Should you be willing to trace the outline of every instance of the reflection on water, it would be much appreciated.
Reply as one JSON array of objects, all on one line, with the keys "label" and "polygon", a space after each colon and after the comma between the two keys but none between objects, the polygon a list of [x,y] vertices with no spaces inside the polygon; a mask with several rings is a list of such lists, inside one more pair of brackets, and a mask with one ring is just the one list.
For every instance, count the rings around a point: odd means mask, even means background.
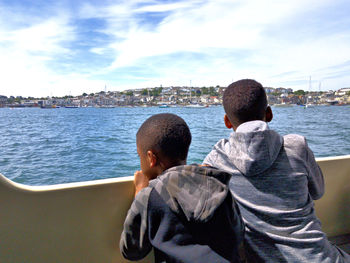
[{"label": "reflection on water", "polygon": [[[221,138],[228,137],[231,131],[225,128],[223,121],[224,112],[222,107],[197,108],[122,108],[104,109],[90,108],[68,109],[63,108],[57,109],[0,109],[0,172],[16,182],[34,185],[53,184],[133,175],[134,170],[139,169],[139,163],[136,151],[135,138],[137,130],[144,120],[154,114],[162,112],[169,112],[177,114],[186,120],[191,130],[193,138],[188,159],[188,163],[201,162],[214,144]],[[349,119],[350,107],[339,107],[335,106],[307,108],[297,107],[273,108],[274,118],[269,126],[282,134],[295,133],[303,135],[308,139],[308,144],[317,157],[350,154],[350,123]]]}]

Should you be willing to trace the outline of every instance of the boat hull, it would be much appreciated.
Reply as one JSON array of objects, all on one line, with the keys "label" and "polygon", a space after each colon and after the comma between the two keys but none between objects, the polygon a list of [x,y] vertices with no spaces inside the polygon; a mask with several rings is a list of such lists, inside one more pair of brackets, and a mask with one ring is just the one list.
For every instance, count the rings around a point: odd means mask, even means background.
[{"label": "boat hull", "polygon": [[[0,252],[0,262],[97,262],[129,262],[120,256],[119,247],[119,240],[126,214],[133,199],[134,190],[132,177],[119,178],[49,186],[28,186],[16,183],[6,178],[0,174],[0,235],[1,239]],[[350,155],[338,157],[316,159],[325,175],[326,191],[324,197],[316,202],[316,212],[322,223],[323,230],[333,239],[350,233]],[[153,256],[151,253],[147,258],[139,262],[153,262]]]}]

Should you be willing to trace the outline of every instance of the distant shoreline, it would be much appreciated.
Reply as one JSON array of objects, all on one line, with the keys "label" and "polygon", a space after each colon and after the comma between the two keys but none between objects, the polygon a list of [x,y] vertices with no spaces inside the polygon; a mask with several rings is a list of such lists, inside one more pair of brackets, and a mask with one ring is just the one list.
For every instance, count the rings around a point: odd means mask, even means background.
[{"label": "distant shoreline", "polygon": [[[214,107],[223,106],[220,104],[188,104],[184,105],[174,104],[169,104],[165,106],[163,105],[127,105],[105,106],[58,106],[44,107],[36,106],[16,105],[12,105],[0,106],[0,108],[11,108],[11,109],[15,108],[26,109],[30,108],[43,109],[60,109],[64,108],[68,109],[87,108],[99,108],[103,109],[122,108],[159,108],[203,108]],[[308,106],[316,107],[331,106],[349,106],[350,103],[324,103],[322,104],[308,104]],[[288,107],[308,107],[303,104],[268,104],[272,107],[281,107],[279,108]]]},{"label": "distant shoreline", "polygon": [[[87,107],[104,108],[139,106],[144,107],[193,107],[218,105],[222,105],[222,100],[225,87],[216,86],[207,88],[205,87],[161,87],[137,90],[129,90],[122,92],[103,91],[89,94],[85,93],[79,96],[50,97],[42,98],[34,98],[32,97],[24,98],[20,96],[14,97],[12,96],[8,97],[0,95],[0,107],[20,108],[25,107],[56,108],[62,107],[69,108]],[[309,92],[301,90],[294,91],[291,89],[265,87],[267,97],[269,105],[281,106],[304,105],[350,105],[350,88],[344,88],[337,91],[317,92]]]}]

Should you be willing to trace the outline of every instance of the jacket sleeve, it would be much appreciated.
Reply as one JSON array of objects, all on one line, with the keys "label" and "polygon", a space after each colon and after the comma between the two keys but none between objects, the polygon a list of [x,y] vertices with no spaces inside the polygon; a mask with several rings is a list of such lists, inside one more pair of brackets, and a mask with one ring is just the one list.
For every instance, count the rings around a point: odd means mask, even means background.
[{"label": "jacket sleeve", "polygon": [[204,159],[202,164],[205,165],[209,165],[214,167],[216,157],[216,153],[215,150],[213,150],[204,158],[206,159]]},{"label": "jacket sleeve", "polygon": [[217,161],[218,159],[218,149],[224,146],[219,146],[220,144],[224,144],[225,140],[220,140],[214,145],[212,149],[209,153],[204,159],[202,164],[204,165],[208,165],[213,167],[217,167],[218,163]]},{"label": "jacket sleeve", "polygon": [[124,258],[131,260],[138,260],[143,258],[151,251],[152,247],[149,240],[148,236],[147,215],[147,209],[150,192],[152,191],[152,188],[146,187],[139,192],[136,196],[127,214],[124,224],[123,232],[122,232],[120,240],[120,250]]},{"label": "jacket sleeve", "polygon": [[306,152],[306,159],[305,157],[307,172],[308,170],[308,184],[309,192],[314,201],[315,200],[319,199],[323,196],[325,187],[324,186],[324,178],[321,170],[316,161],[313,153],[311,149],[310,149],[305,140]]},{"label": "jacket sleeve", "polygon": [[226,139],[221,139],[214,145],[212,149],[203,161],[202,165],[208,165],[213,167],[222,168],[221,166],[221,162],[219,161],[219,157],[222,156],[226,156],[225,150],[224,150],[226,146],[225,146],[228,142],[228,140]]}]

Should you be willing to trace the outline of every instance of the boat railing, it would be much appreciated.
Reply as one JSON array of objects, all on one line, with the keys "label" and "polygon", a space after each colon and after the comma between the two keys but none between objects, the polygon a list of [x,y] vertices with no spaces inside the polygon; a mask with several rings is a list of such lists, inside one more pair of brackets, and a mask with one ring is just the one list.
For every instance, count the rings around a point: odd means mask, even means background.
[{"label": "boat railing", "polygon": [[[132,177],[119,178],[48,186],[29,186],[13,182],[0,174],[0,262],[107,262],[128,262],[121,257],[119,250],[119,240],[126,214],[133,199],[133,189]],[[337,157],[321,158],[317,160],[324,174],[326,186],[325,196],[316,202],[316,212],[322,223],[322,228],[332,240],[341,242],[347,246],[350,241],[350,155]],[[153,262],[152,254],[140,262]]]}]

